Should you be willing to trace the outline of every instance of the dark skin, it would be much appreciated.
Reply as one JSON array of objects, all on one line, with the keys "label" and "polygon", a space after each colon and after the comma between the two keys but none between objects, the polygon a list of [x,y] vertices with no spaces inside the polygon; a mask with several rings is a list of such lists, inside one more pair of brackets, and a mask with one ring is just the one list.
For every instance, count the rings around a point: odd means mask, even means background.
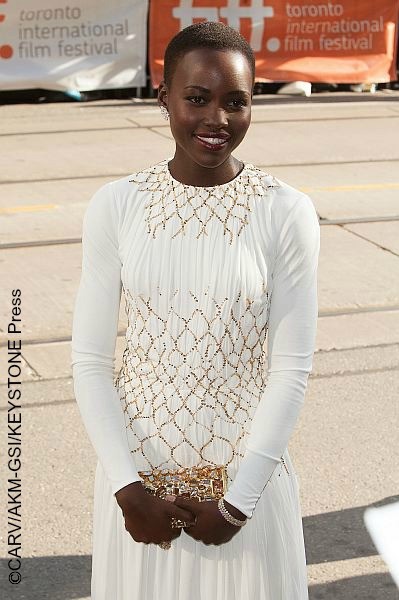
[{"label": "dark skin", "polygon": [[159,543],[165,541],[170,541],[178,537],[181,533],[181,529],[171,527],[171,518],[175,517],[186,522],[190,522],[194,524],[195,518],[192,513],[185,509],[179,507],[172,502],[153,496],[147,492],[141,482],[134,482],[124,487],[115,494],[115,498],[123,513],[125,521],[125,529],[128,531],[135,541],[145,543]]},{"label": "dark skin", "polygon": [[[242,163],[231,155],[244,138],[251,121],[251,104],[254,81],[250,66],[246,57],[237,51],[224,51],[204,48],[190,51],[179,60],[169,86],[162,80],[158,90],[158,103],[169,111],[171,129],[176,145],[174,157],[169,163],[169,169],[173,178],[185,184],[204,187],[224,184],[235,178],[243,168]],[[215,501],[200,502],[179,497],[162,500],[147,493],[140,482],[134,482],[118,491],[115,496],[125,518],[125,527],[135,541],[146,543],[158,543],[175,539],[181,534],[182,529],[170,527],[170,518],[175,517],[191,524],[183,530],[191,537],[206,544],[220,545],[229,541],[238,533],[240,527],[230,524],[221,514]],[[219,149],[209,148],[197,138],[206,135],[225,140]],[[240,510],[225,501],[226,508],[232,516],[241,520],[247,518]]]},{"label": "dark skin", "polygon": [[[242,168],[242,163],[231,155],[244,138],[251,121],[251,103],[254,83],[250,66],[246,57],[236,51],[222,51],[203,48],[190,51],[180,59],[169,86],[162,80],[158,90],[158,103],[168,109],[170,117],[170,127],[176,143],[175,155],[169,164],[169,169],[173,177],[182,183],[197,186],[210,186],[223,184],[235,178]],[[230,136],[222,150],[215,151],[204,148],[197,140],[196,134],[218,132]]]}]

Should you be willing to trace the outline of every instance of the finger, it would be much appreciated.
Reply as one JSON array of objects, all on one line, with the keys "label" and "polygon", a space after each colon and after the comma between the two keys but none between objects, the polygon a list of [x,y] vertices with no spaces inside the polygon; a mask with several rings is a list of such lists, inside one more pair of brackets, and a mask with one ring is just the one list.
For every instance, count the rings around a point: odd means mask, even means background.
[{"label": "finger", "polygon": [[175,506],[173,506],[173,508],[171,512],[170,511],[170,516],[172,516],[186,523],[190,526],[194,525],[196,522],[196,516],[191,512],[185,509],[180,508]]},{"label": "finger", "polygon": [[177,496],[174,501],[174,505],[188,510],[196,515],[199,511],[199,502],[194,500],[178,496]]},{"label": "finger", "polygon": [[184,528],[185,533],[197,541],[199,541],[201,540],[201,536],[200,535],[196,533],[196,528],[194,527],[195,528],[187,527],[189,528]]},{"label": "finger", "polygon": [[174,502],[175,498],[176,498],[176,496],[171,494],[167,494],[169,495],[166,495],[164,499],[170,502]]}]

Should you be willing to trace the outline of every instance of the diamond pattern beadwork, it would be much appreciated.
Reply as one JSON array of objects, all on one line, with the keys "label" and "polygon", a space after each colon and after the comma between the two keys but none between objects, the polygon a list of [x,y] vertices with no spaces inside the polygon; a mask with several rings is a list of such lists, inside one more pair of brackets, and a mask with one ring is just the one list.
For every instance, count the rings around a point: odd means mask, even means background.
[{"label": "diamond pattern beadwork", "polygon": [[[127,346],[124,351],[122,365],[114,383],[118,389],[127,425],[129,443],[134,459],[146,469],[178,467],[215,463],[217,453],[218,462],[227,465],[239,456],[243,456],[243,440],[248,431],[257,405],[266,383],[265,352],[263,347],[266,338],[270,298],[263,284],[263,295],[255,300],[244,298],[240,292],[234,298],[210,298],[206,291],[199,297],[191,291],[175,290],[163,311],[155,293],[148,297],[134,294],[123,287],[128,324],[126,335]],[[179,307],[186,307],[186,314],[179,314]]]},{"label": "diamond pattern beadwork", "polygon": [[217,186],[201,187],[188,185],[180,183],[171,176],[167,159],[149,168],[132,175],[129,181],[138,184],[139,191],[147,191],[151,192],[150,200],[145,204],[146,215],[145,219],[148,227],[148,232],[155,238],[160,230],[165,230],[169,224],[176,229],[171,235],[171,239],[185,233],[188,226],[192,224],[197,226],[196,238],[207,234],[207,227],[211,220],[216,219],[229,239],[229,243],[233,243],[234,235],[239,236],[243,229],[248,223],[248,216],[251,211],[254,198],[266,195],[270,188],[279,187],[277,180],[251,164],[246,163],[241,173],[230,182]]}]

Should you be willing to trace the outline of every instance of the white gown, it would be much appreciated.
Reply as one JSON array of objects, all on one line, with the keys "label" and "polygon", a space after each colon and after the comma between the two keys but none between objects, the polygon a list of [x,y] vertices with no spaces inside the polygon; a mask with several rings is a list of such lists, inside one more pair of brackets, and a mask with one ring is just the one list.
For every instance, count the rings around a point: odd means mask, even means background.
[{"label": "white gown", "polygon": [[[286,448],[302,405],[313,356],[317,313],[317,267],[319,248],[319,224],[313,204],[306,195],[247,163],[234,180],[218,186],[198,187],[184,185],[172,178],[166,161],[104,186],[92,197],[84,217],[82,276],[75,304],[72,338],[72,360],[75,394],[85,427],[98,456],[94,493],[92,600],[304,600],[308,598],[305,553],[296,473]],[[141,480],[137,471],[157,467],[176,467],[203,464],[226,464],[230,484],[225,499],[250,517],[231,542],[218,546],[195,541],[183,531],[168,550],[134,541],[125,529],[123,515],[113,494],[131,482]],[[114,379],[114,354],[122,290],[128,319],[122,368]]]}]

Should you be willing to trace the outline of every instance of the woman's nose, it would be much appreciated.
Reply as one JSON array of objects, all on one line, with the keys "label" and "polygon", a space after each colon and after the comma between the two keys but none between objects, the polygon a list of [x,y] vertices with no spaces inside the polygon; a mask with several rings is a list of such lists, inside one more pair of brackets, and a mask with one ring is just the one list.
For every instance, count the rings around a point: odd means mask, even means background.
[{"label": "woman's nose", "polygon": [[222,107],[213,105],[210,103],[204,117],[204,122],[208,127],[212,127],[219,128],[227,125],[228,121],[225,109]]}]

